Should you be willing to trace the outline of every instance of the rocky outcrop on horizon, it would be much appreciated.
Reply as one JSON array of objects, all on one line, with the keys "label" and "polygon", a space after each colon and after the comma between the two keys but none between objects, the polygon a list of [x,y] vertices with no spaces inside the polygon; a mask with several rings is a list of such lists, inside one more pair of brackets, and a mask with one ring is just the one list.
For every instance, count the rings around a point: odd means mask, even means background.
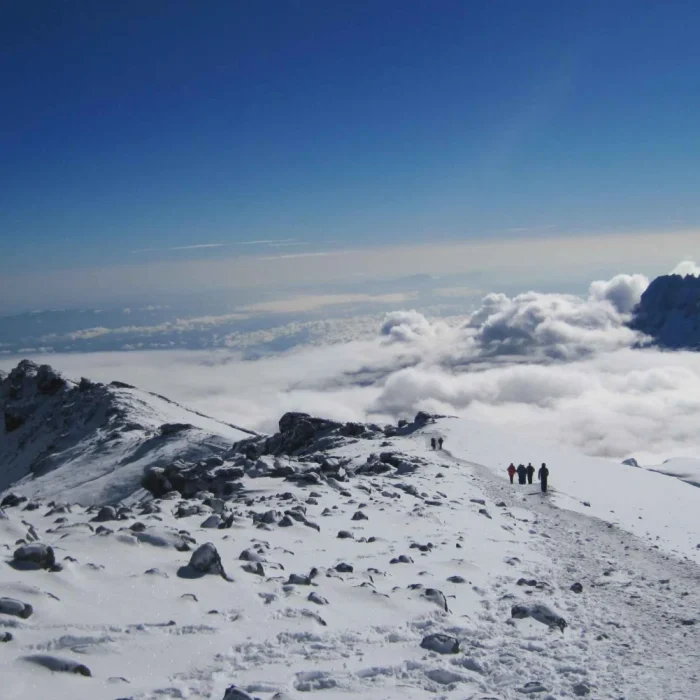
[{"label": "rocky outcrop on horizon", "polygon": [[677,350],[700,350],[700,278],[690,275],[684,276],[673,274],[655,278],[642,295],[639,304],[635,307],[630,327],[650,337],[654,344],[662,348]]}]

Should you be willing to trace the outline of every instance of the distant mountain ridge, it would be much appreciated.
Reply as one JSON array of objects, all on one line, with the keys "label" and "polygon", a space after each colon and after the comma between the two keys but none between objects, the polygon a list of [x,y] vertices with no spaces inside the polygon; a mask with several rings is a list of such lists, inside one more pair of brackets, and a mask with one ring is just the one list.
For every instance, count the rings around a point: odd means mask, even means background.
[{"label": "distant mountain ridge", "polygon": [[96,383],[84,378],[77,382],[67,379],[48,365],[39,366],[24,359],[9,374],[0,376],[0,492],[13,485],[31,484],[30,492],[86,503],[118,500],[138,491],[145,467],[171,463],[175,458],[190,461],[225,453],[236,441],[251,437],[254,433],[187,409],[161,396],[140,390],[122,382]]},{"label": "distant mountain ridge", "polygon": [[700,277],[690,275],[684,276],[673,274],[655,278],[642,295],[639,304],[635,307],[630,327],[645,334],[653,339],[654,344],[663,348],[678,350],[700,350]]}]

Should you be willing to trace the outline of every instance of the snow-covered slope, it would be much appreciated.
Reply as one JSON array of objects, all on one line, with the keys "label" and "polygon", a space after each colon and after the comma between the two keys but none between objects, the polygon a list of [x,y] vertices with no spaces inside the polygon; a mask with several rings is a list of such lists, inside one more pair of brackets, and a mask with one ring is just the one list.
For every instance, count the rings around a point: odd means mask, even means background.
[{"label": "snow-covered slope", "polygon": [[169,463],[176,459],[193,460],[227,451],[232,443],[249,436],[249,432],[185,409],[167,399],[118,382],[107,385],[94,383],[84,379],[77,383],[69,381],[46,365],[39,367],[30,361],[22,361],[0,384],[0,493],[11,485],[20,493],[45,497],[60,496],[63,500],[85,504],[118,501],[138,491],[144,469],[148,466]]},{"label": "snow-covered slope", "polygon": [[700,277],[672,274],[656,278],[643,293],[639,304],[635,309],[631,327],[651,337],[657,345],[671,349],[683,349],[700,350]]},{"label": "snow-covered slope", "polygon": [[[45,501],[8,506],[0,525],[0,594],[19,602],[0,602],[0,641],[0,696],[5,700],[34,697],[61,700],[154,700],[158,698],[372,700],[386,699],[513,700],[529,697],[658,700],[689,700],[700,696],[699,570],[688,548],[698,526],[674,511],[699,506],[700,489],[662,475],[572,455],[507,433],[490,433],[466,420],[418,418],[414,423],[388,429],[315,421],[299,414],[283,417],[281,435],[246,441],[224,457],[244,473],[226,499],[200,493],[186,499],[172,491],[155,500],[115,510],[52,506]],[[504,470],[510,460],[550,463],[552,492],[544,497],[537,486],[510,486]],[[21,541],[51,545],[58,567],[30,570],[22,557],[41,553],[39,547],[13,554]],[[433,436],[445,437],[445,451],[430,450]],[[186,492],[189,481],[173,471],[173,484]],[[634,537],[638,521],[650,529]],[[203,560],[213,573],[197,571]]]},{"label": "snow-covered slope", "polygon": [[659,465],[643,466],[644,470],[645,469],[676,478],[696,487],[700,487],[700,459],[688,458],[672,458]]}]

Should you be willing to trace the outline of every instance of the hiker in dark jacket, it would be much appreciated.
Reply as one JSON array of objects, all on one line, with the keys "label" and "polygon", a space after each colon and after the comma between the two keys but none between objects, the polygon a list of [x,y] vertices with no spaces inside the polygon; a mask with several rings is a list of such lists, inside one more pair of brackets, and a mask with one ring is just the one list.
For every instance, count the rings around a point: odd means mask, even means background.
[{"label": "hiker in dark jacket", "polygon": [[526,470],[527,472],[527,480],[528,484],[532,484],[533,482],[533,477],[535,473],[535,469],[531,463],[528,463]]},{"label": "hiker in dark jacket", "polygon": [[431,447],[434,451],[436,448],[436,440],[433,436],[433,438],[431,438]]},{"label": "hiker in dark jacket", "polygon": [[527,468],[522,464],[520,464],[517,469],[519,484],[522,485],[526,484]]},{"label": "hiker in dark jacket", "polygon": [[547,486],[549,471],[544,462],[542,465],[538,472],[538,478],[541,483],[541,489],[542,493],[547,493]]},{"label": "hiker in dark jacket", "polygon": [[441,436],[438,440],[439,451],[443,449],[443,444],[444,440]]},{"label": "hiker in dark jacket", "polygon": [[513,463],[511,463],[508,468],[507,471],[508,475],[510,479],[510,483],[513,484],[514,475],[516,474],[516,469]]}]

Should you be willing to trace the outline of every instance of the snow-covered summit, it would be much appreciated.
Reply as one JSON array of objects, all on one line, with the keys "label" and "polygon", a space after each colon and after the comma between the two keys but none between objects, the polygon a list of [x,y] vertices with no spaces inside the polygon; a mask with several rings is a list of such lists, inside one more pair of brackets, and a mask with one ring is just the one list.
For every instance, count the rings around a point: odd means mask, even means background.
[{"label": "snow-covered summit", "polygon": [[250,432],[186,409],[165,398],[116,381],[106,385],[83,378],[78,382],[71,381],[47,365],[40,366],[24,359],[7,375],[0,378],[0,492],[12,485],[18,492],[36,496],[60,494],[63,499],[83,503],[108,502],[122,499],[139,490],[144,467],[169,462],[177,458],[191,460],[227,451],[234,442],[250,436]]},{"label": "snow-covered summit", "polygon": [[683,349],[700,350],[700,276],[672,274],[655,278],[643,293],[640,301],[636,308],[630,325],[634,329],[642,332],[654,339],[655,344],[668,349]]}]

